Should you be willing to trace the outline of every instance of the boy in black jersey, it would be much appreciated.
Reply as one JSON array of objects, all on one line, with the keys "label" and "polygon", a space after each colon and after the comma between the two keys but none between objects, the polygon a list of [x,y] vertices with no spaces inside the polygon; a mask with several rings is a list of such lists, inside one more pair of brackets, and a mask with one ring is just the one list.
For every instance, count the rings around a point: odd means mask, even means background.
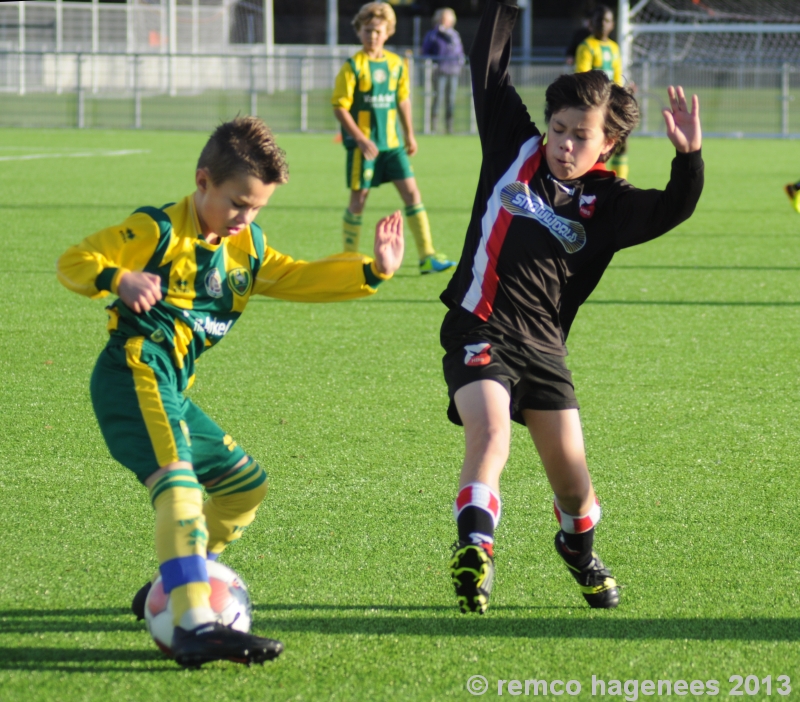
[{"label": "boy in black jersey", "polygon": [[578,308],[593,290],[616,251],[659,237],[690,217],[704,185],[699,105],[694,95],[690,110],[681,87],[669,89],[670,109],[664,110],[667,134],[677,151],[666,190],[638,190],[605,168],[605,161],[622,147],[639,118],[633,95],[598,71],[560,76],[546,91],[545,120],[549,127],[546,145],[508,78],[511,35],[518,11],[512,2],[488,1],[470,56],[475,107],[483,155],[479,184],[460,264],[441,298],[449,308],[441,330],[444,372],[450,395],[449,419],[465,428],[466,450],[455,507],[458,534],[450,569],[461,611],[486,611],[494,573],[493,534],[500,516],[499,477],[509,454],[510,420],[527,425],[555,494],[554,507],[560,526],[555,545],[591,607],[612,608],[620,602],[615,579],[593,550],[594,530],[601,513],[588,471],[574,387],[564,361],[566,337]]}]

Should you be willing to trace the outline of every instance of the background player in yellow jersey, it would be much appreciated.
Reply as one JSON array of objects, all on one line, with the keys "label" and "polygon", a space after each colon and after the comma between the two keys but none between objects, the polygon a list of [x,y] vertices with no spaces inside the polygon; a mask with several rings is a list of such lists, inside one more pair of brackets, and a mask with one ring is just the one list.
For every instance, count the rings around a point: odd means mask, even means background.
[{"label": "background player in yellow jersey", "polygon": [[[419,258],[419,269],[422,274],[441,272],[456,265],[433,248],[428,217],[408,157],[416,153],[417,147],[412,124],[409,77],[406,65],[397,54],[384,50],[384,44],[395,32],[396,16],[390,5],[382,2],[371,2],[361,7],[352,23],[364,47],[345,63],[337,77],[332,101],[334,113],[342,128],[342,141],[347,150],[346,181],[351,194],[348,207],[343,216],[344,251],[358,251],[363,212],[370,189],[386,182],[394,183],[404,203],[407,222],[414,236]],[[398,118],[404,132],[404,149],[400,144],[397,128]]]},{"label": "background player in yellow jersey", "polygon": [[796,212],[800,213],[800,181],[788,184],[784,186],[784,190],[789,198],[793,208]]},{"label": "background player in yellow jersey", "polygon": [[[618,44],[609,38],[611,33],[614,29],[614,16],[612,11],[608,6],[600,4],[596,6],[592,13],[589,26],[591,34],[578,46],[575,57],[575,72],[580,73],[592,70],[601,70],[618,85],[623,86],[622,67],[621,56]],[[627,179],[629,172],[626,143],[608,162],[609,168],[615,171],[619,177]]]},{"label": "background player in yellow jersey", "polygon": [[[211,607],[206,559],[214,559],[251,524],[268,487],[265,470],[183,393],[192,383],[196,358],[225,337],[254,294],[299,301],[336,301],[368,296],[401,265],[403,253],[402,217],[399,211],[377,223],[374,260],[355,254],[340,254],[313,262],[297,261],[272,249],[254,219],[276,189],[289,178],[285,157],[264,122],[248,116],[221,125],[212,135],[197,161],[195,192],[172,205],[140,208],[122,223],[93,234],[63,254],[57,264],[58,279],[69,289],[95,299],[112,293],[119,297],[108,308],[110,338],[91,375],[91,397],[98,423],[112,456],[134,473],[148,489],[155,512],[155,542],[162,582],[171,599],[175,628],[171,648],[179,665],[196,666],[211,660],[226,659],[248,664],[277,657],[284,648],[280,642],[228,629],[217,622]],[[133,611],[142,619],[149,582],[134,597]],[[203,502],[203,487],[210,497]]]}]

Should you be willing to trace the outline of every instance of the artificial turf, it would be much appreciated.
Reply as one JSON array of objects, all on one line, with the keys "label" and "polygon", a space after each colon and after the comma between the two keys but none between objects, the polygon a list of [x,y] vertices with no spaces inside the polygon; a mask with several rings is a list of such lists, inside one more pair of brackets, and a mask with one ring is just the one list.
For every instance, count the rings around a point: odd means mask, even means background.
[{"label": "artificial turf", "polygon": [[[462,452],[463,433],[447,421],[437,333],[444,309],[437,298],[449,275],[419,277],[411,238],[403,269],[371,299],[328,306],[255,299],[228,339],[201,360],[192,397],[269,470],[272,490],[253,527],[222,559],[247,581],[255,607],[254,632],[283,640],[287,650],[276,662],[250,669],[222,662],[185,672],[163,657],[128,609],[131,596],[155,570],[152,512],[144,489],[109,457],[91,412],[87,379],[105,339],[103,302],[80,298],[57,284],[53,262],[66,247],[145,204],[163,205],[192,191],[194,163],[206,135],[190,133],[0,130],[0,210],[3,216],[0,334],[0,535],[0,700],[468,700],[467,679],[483,674],[494,698],[499,680],[578,680],[583,689],[574,699],[592,699],[592,680],[719,680],[719,696],[728,697],[733,675],[771,677],[771,698],[779,697],[780,674],[800,687],[797,439],[800,434],[800,291],[800,218],[791,209],[781,187],[800,176],[793,141],[706,141],[707,186],[695,216],[672,234],[618,255],[577,319],[568,342],[593,478],[604,509],[596,546],[623,586],[617,611],[589,611],[552,547],[551,494],[526,431],[515,426],[510,460],[503,478],[503,519],[497,532],[497,576],[489,612],[482,617],[459,614],[447,573],[449,546],[456,536],[451,511]],[[316,258],[339,250],[341,215],[347,201],[342,148],[327,135],[280,135],[293,174],[258,218],[276,249],[299,257]],[[472,204],[480,156],[476,137],[422,138],[414,164],[438,248],[457,257]],[[642,187],[664,187],[672,151],[666,140],[633,139],[630,150],[631,181]],[[376,219],[400,205],[396,192],[385,186],[370,195],[361,248],[365,249]]]}]

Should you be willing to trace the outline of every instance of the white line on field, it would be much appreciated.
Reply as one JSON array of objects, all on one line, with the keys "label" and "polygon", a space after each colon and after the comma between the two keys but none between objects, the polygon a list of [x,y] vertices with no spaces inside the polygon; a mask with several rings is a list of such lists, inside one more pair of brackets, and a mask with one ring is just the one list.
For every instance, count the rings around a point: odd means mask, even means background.
[{"label": "white line on field", "polygon": [[54,158],[73,158],[102,157],[123,156],[150,153],[150,150],[115,150],[111,151],[103,151],[67,153],[44,153],[9,156],[0,156],[0,162],[20,160],[30,160]]}]

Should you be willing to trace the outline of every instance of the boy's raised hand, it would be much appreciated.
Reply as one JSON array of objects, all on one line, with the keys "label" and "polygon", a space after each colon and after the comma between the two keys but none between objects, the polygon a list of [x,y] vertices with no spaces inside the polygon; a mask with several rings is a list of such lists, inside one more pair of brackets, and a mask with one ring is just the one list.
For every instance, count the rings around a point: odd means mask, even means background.
[{"label": "boy's raised hand", "polygon": [[692,108],[689,110],[683,88],[670,86],[668,92],[671,108],[662,110],[666,125],[668,137],[678,152],[688,153],[700,150],[702,141],[699,108],[699,100],[696,94],[692,96]]},{"label": "boy's raised hand", "polygon": [[404,253],[403,220],[400,210],[380,220],[376,226],[374,252],[375,266],[381,274],[392,275],[401,265]]},{"label": "boy's raised hand", "polygon": [[122,275],[118,283],[117,293],[120,299],[131,309],[137,313],[147,312],[162,298],[160,277],[152,273],[140,271],[131,271]]}]

